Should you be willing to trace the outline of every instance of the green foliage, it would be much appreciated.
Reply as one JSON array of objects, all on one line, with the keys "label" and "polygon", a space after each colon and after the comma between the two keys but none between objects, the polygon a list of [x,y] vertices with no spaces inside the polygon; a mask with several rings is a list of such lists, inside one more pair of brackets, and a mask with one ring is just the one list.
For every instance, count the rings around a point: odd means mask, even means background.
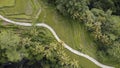
[{"label": "green foliage", "polygon": [[32,39],[31,40],[31,41],[36,42],[38,42],[42,44],[48,44],[54,40],[54,38],[53,38],[51,33],[47,30],[45,28],[41,28],[33,27],[29,30],[24,32],[23,35],[24,36]]},{"label": "green foliage", "polygon": [[30,30],[30,33],[29,31],[25,32],[30,34],[26,34],[29,36],[25,38],[24,37],[23,42],[25,47],[26,47],[28,55],[26,58],[33,62],[39,61],[39,63],[40,61],[43,68],[46,66],[46,65],[50,67],[51,68],[57,68],[55,67],[60,68],[58,67],[63,68],[76,68],[78,65],[77,61],[75,60],[70,59],[68,55],[65,53],[63,48],[60,44],[56,43],[56,42],[51,35],[48,34],[50,34],[49,31],[47,31],[44,29],[39,30],[38,28],[33,28],[35,29]]},{"label": "green foliage", "polygon": [[56,7],[60,12],[61,13],[64,15],[68,15],[69,17],[69,14],[72,18],[77,19],[75,18],[79,19],[78,18],[81,19],[82,19],[81,15],[87,10],[88,10],[88,7],[85,5],[87,5],[87,1],[85,0],[54,0],[54,2],[56,5]]},{"label": "green foliage", "polygon": [[112,14],[119,15],[120,15],[119,11],[120,13],[120,1],[118,0],[90,0],[89,3],[89,7],[92,8],[96,8],[101,9],[105,11],[110,10],[114,13]]},{"label": "green foliage", "polygon": [[62,68],[67,68],[65,67],[70,68],[76,68],[78,66],[76,60],[71,60],[64,51],[63,47],[56,43],[55,42],[51,43],[48,45],[38,44],[40,43],[30,41],[31,44],[28,46],[30,47],[26,46],[27,47],[28,57],[25,58],[27,58],[33,63],[37,61],[41,62],[41,64],[43,68],[47,65],[51,68],[56,68],[57,66],[57,68],[61,67]]},{"label": "green foliage", "polygon": [[14,33],[13,31],[1,31],[0,36],[0,59],[1,57],[0,63],[5,63],[10,61],[11,62],[18,62],[24,59],[30,60],[29,61],[30,65],[34,64],[38,62],[39,62],[40,67],[43,68],[47,67],[52,68],[78,68],[78,62],[76,60],[72,59],[68,56],[64,50],[63,46],[62,46],[52,37],[50,32],[43,28],[40,28],[40,31],[39,28],[37,28],[33,27],[32,29],[28,29],[28,30],[24,32],[19,34],[19,35]]},{"label": "green foliage", "polygon": [[108,49],[108,53],[113,57],[119,62],[120,62],[120,42],[115,42],[112,47]]},{"label": "green foliage", "polygon": [[[110,29],[112,25],[110,19],[108,19],[112,17],[111,16],[110,13],[111,15],[110,11],[108,11],[105,13],[104,11],[97,9],[92,9],[90,13],[90,11],[86,12],[87,19],[87,23],[86,24],[85,22],[86,26],[91,33],[92,31],[93,37],[94,35],[95,40],[97,40],[101,43],[105,45],[111,45],[112,44],[111,40],[108,35],[110,32],[109,27]],[[108,17],[109,15],[109,18]],[[92,26],[89,26],[90,25]]]},{"label": "green foliage", "polygon": [[13,31],[1,31],[0,36],[0,58],[1,58],[0,62],[4,62],[11,61],[15,62],[21,60],[23,57],[22,52],[24,52],[24,49],[23,51],[20,49],[24,48],[18,44],[20,44],[20,37],[12,32]]}]

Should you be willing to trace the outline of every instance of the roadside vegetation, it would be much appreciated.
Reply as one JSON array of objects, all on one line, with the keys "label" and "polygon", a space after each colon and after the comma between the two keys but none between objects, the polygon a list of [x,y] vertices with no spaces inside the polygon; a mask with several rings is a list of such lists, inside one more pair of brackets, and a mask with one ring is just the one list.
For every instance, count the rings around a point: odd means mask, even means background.
[{"label": "roadside vegetation", "polygon": [[[0,63],[2,68],[11,66],[12,67],[17,67],[28,68],[32,67],[39,68],[70,68],[77,68],[79,66],[77,60],[73,59],[71,59],[69,55],[65,52],[65,49],[60,45],[62,44],[57,43],[57,42],[53,37],[51,33],[46,29],[42,28],[32,27],[28,29],[23,27],[23,29],[19,28],[14,30],[14,28],[4,29],[9,27],[2,27],[2,30],[0,30],[0,59],[1,57]],[[18,31],[19,29],[19,33]],[[10,63],[12,64],[9,64]]]}]

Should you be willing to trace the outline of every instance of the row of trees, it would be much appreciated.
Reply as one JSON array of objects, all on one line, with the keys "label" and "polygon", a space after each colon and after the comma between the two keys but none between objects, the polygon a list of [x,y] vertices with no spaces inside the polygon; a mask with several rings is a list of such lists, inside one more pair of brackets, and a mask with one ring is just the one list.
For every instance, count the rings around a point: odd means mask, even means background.
[{"label": "row of trees", "polygon": [[[14,32],[10,30],[9,31],[3,30],[1,30],[0,35],[0,64],[1,64],[5,63],[4,64],[8,62],[15,63],[19,62],[18,64],[15,64],[11,66],[15,66],[19,64],[21,65],[18,67],[22,66],[22,68],[29,68],[29,66],[37,63],[39,65],[35,65],[32,67],[37,68],[77,68],[78,66],[78,64],[76,60],[75,59],[71,59],[66,52],[65,52],[63,47],[58,43],[56,41],[51,35],[50,32],[46,31],[46,29],[43,29],[43,28],[39,30],[38,29],[34,27],[34,28],[24,31],[18,34],[15,34],[18,32]],[[20,61],[21,62],[23,61],[25,62],[20,64]],[[28,61],[25,61],[26,60]]]},{"label": "row of trees", "polygon": [[[118,59],[119,60],[120,58],[116,56],[120,56],[120,53],[118,51],[119,49],[118,48],[120,45],[117,44],[120,44],[120,35],[119,31],[120,29],[119,20],[117,19],[112,19],[116,16],[112,15],[113,14],[119,15],[119,10],[120,6],[119,2],[120,2],[119,0],[105,0],[107,1],[103,0],[51,0],[53,1],[49,0],[48,1],[48,2],[53,4],[55,5],[57,10],[62,14],[66,16],[68,16],[76,20],[80,21],[80,23],[83,23],[86,27],[89,32],[90,32],[93,37],[95,41],[96,42],[97,42],[99,46],[98,45],[98,50],[101,50],[105,52],[105,53],[110,55]],[[115,50],[117,51],[114,51]]]}]

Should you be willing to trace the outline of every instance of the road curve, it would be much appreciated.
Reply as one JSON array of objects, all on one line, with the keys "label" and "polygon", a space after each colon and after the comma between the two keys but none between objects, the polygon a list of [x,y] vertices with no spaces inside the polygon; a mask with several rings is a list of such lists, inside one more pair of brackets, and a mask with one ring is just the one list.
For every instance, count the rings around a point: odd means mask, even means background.
[{"label": "road curve", "polygon": [[[39,26],[42,27],[49,29],[58,42],[61,43],[64,47],[70,51],[75,54],[86,58],[94,63],[98,66],[102,68],[113,68],[115,67],[109,66],[102,64],[93,58],[88,55],[78,51],[72,48],[65,43],[61,40],[60,39],[57,35],[55,31],[48,25],[44,23],[37,23],[39,24],[35,24],[35,26]],[[6,18],[1,15],[0,14],[0,18],[3,20],[13,24],[24,26],[32,26],[32,24],[28,23],[20,22],[16,22]]]}]

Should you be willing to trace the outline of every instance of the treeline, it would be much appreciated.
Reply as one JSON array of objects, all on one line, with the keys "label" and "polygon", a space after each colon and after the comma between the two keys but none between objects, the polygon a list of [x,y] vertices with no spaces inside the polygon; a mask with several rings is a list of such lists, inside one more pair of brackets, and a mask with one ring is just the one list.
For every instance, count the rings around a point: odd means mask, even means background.
[{"label": "treeline", "polygon": [[76,60],[75,59],[71,59],[65,51],[61,44],[57,43],[57,42],[53,37],[50,32],[45,29],[41,28],[39,29],[34,27],[34,28],[25,29],[19,30],[21,32],[15,31],[17,29],[11,30],[0,30],[0,68],[20,68],[18,67],[25,68],[77,68],[78,66],[78,64]]},{"label": "treeline", "polygon": [[[116,16],[114,16],[116,15],[118,15],[119,17],[120,2],[119,0],[47,0],[49,4],[50,3],[55,5],[57,10],[62,14],[65,16],[71,17],[72,19],[80,21],[81,24],[82,22],[93,37],[95,41],[99,46],[98,45],[98,50],[103,51],[105,54],[115,58],[116,59],[120,61],[120,49],[119,51],[120,43],[120,20],[119,20],[120,18]],[[115,14],[115,15],[112,15],[114,14]]]}]

